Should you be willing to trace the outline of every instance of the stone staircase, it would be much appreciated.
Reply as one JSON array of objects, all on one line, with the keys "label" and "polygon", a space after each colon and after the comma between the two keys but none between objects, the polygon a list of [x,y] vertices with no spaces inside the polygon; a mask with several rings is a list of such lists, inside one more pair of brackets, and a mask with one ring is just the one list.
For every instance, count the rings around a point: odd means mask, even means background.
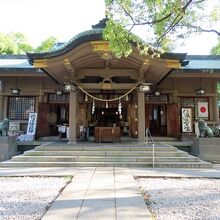
[{"label": "stone staircase", "polygon": [[[51,143],[47,145],[35,147],[35,149],[24,152],[24,154],[17,156],[15,156],[10,160],[0,163],[0,167],[92,167],[96,166],[103,167],[108,167],[112,166],[121,167],[153,167],[152,150],[152,145],[150,144],[131,143],[115,144],[97,144],[93,143],[89,144],[75,144],[71,145],[64,143]],[[178,150],[174,147],[160,143],[155,143],[155,167],[160,168],[211,168],[213,164],[200,160],[199,158],[192,156],[185,152]]]}]

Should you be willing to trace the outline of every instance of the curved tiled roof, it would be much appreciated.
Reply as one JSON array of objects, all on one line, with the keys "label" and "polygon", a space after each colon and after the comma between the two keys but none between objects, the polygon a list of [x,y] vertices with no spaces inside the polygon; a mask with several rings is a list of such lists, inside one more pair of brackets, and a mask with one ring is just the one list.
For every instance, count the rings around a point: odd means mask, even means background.
[{"label": "curved tiled roof", "polygon": [[41,69],[35,68],[28,62],[28,57],[25,55],[11,55],[3,54],[5,55],[0,55],[0,72],[16,72],[14,71],[24,72],[28,71],[29,72],[33,72],[42,73]]},{"label": "curved tiled roof", "polygon": [[59,56],[64,54],[70,51],[74,48],[83,43],[89,41],[102,40],[102,37],[103,29],[93,29],[91,30],[82,32],[74,37],[69,41],[67,42],[62,46],[57,49],[42,53],[27,53],[28,58],[30,59],[30,63],[32,64],[34,59],[42,59],[46,58]]}]

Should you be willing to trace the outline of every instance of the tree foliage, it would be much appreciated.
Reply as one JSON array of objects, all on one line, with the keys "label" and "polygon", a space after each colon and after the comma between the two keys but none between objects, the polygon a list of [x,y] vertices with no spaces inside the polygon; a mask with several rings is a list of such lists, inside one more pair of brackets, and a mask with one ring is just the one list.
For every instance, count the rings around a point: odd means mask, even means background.
[{"label": "tree foliage", "polygon": [[[214,1],[206,0],[105,0],[107,17],[109,19],[103,35],[105,39],[109,41],[110,47],[118,58],[123,55],[128,56],[132,50],[131,42],[135,43],[142,52],[152,55],[158,54],[151,48],[161,48],[167,51],[171,50],[175,46],[175,42],[179,39],[185,38],[194,32],[198,33],[203,32],[212,32],[220,36],[220,0],[212,0]],[[137,32],[137,30],[141,30],[144,35],[144,38],[148,46],[146,47],[143,42],[132,34]],[[217,29],[211,29],[214,25]]]},{"label": "tree foliage", "polygon": [[12,32],[8,34],[0,33],[0,54],[23,54],[26,52],[33,51],[33,47],[28,43],[27,39],[22,33],[16,32]]},{"label": "tree foliage", "polygon": [[218,38],[218,42],[217,45],[216,45],[211,49],[210,54],[213,55],[220,55],[220,38]]},{"label": "tree foliage", "polygon": [[50,50],[55,46],[57,42],[57,38],[56,38],[52,36],[50,36],[50,37],[43,41],[40,46],[38,46],[35,50],[35,52],[46,52]]},{"label": "tree foliage", "polygon": [[13,32],[6,34],[4,33],[0,33],[0,54],[24,54],[27,52],[45,52],[50,50],[54,47],[57,42],[57,40],[56,38],[51,36],[44,41],[35,49],[29,44],[27,39],[22,33],[18,32]]}]

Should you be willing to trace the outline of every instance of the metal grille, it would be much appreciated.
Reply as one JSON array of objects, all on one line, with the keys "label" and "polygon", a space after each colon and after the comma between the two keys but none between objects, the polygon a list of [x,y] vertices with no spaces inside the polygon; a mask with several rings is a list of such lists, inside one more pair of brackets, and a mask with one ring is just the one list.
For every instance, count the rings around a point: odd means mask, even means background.
[{"label": "metal grille", "polygon": [[160,96],[148,95],[145,96],[145,101],[148,102],[153,102],[154,103],[159,102],[163,102],[167,103],[169,101],[168,98],[168,94],[161,94]]},{"label": "metal grille", "polygon": [[[181,100],[181,106],[182,108],[187,107],[193,108],[192,109],[192,117],[194,120],[198,120],[198,102],[208,102],[209,104],[209,99],[206,97],[195,97],[197,98],[193,97],[190,98],[186,97],[182,97]],[[210,118],[204,118],[204,120],[208,120]]]},{"label": "metal grille", "polygon": [[65,102],[69,102],[69,94],[65,93],[59,96],[55,94],[48,94],[48,102],[51,103],[56,103]]},{"label": "metal grille", "polygon": [[30,113],[35,111],[35,97],[22,97],[18,96],[20,97],[9,97],[8,100],[8,118],[12,120],[24,120],[28,119]]}]

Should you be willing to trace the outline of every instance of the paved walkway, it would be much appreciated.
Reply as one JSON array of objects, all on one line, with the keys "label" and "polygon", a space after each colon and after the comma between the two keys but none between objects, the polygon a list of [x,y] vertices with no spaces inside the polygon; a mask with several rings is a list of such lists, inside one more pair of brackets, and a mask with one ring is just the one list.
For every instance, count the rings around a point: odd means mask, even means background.
[{"label": "paved walkway", "polygon": [[42,219],[45,220],[53,220],[57,219],[62,220],[67,220],[71,219],[84,220],[92,219],[97,220],[102,219],[109,220],[130,219],[128,220],[147,219],[151,219],[151,216],[138,190],[133,177],[130,171],[126,169],[104,168],[96,168],[92,170],[81,170],[77,172],[72,181],[67,187],[59,198],[55,201],[50,209]]},{"label": "paved walkway", "polygon": [[73,177],[72,181],[64,190],[56,200],[42,219],[43,220],[85,220],[89,219],[94,220],[122,220],[126,219],[133,220],[143,220],[152,219],[151,215],[146,206],[134,179],[134,176],[138,176],[147,177],[151,176],[158,177],[201,177],[220,178],[220,170],[216,169],[166,169],[116,168],[104,168],[98,167],[100,168],[0,168],[0,176],[59,176],[72,175]]}]

